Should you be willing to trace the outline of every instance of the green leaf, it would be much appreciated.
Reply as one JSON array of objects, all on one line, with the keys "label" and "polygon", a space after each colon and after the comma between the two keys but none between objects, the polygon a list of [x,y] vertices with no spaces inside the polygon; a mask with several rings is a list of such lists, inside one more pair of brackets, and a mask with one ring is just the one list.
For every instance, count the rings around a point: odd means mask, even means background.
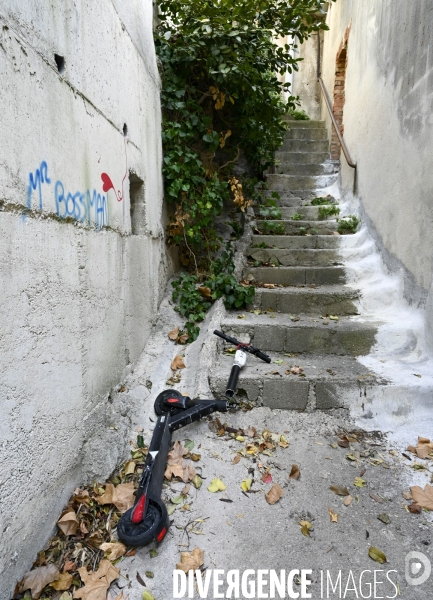
[{"label": "green leaf", "polygon": [[383,564],[388,561],[387,560],[385,555],[382,551],[375,547],[370,547],[368,554],[369,554],[370,558],[381,564]]}]

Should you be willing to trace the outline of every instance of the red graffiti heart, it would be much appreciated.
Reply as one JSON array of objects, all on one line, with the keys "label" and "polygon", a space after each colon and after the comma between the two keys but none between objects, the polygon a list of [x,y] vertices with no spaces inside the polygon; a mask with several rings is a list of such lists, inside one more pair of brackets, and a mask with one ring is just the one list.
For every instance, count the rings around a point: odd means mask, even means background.
[{"label": "red graffiti heart", "polygon": [[103,190],[104,192],[108,192],[110,189],[114,189],[114,186],[110,178],[107,173],[102,173],[101,175],[101,179],[103,183]]}]

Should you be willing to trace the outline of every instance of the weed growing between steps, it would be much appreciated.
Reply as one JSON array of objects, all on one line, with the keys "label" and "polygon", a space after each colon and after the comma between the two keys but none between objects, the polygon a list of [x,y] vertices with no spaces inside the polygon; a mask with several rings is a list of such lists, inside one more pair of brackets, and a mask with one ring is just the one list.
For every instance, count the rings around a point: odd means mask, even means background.
[{"label": "weed growing between steps", "polygon": [[290,109],[289,108],[288,114],[295,120],[310,120],[309,116],[307,114],[304,110]]},{"label": "weed growing between steps", "polygon": [[336,204],[336,203],[335,199],[331,196],[329,195],[325,197],[319,197],[313,198],[309,203],[313,206],[318,206],[325,205]]},{"label": "weed growing between steps", "polygon": [[335,216],[340,214],[340,209],[335,205],[331,205],[327,206],[320,206],[319,209],[318,214],[319,220],[325,220],[329,217],[331,216]]},{"label": "weed growing between steps", "polygon": [[338,219],[338,231],[341,235],[352,234],[356,232],[357,228],[360,223],[360,219],[353,215],[349,215]]}]

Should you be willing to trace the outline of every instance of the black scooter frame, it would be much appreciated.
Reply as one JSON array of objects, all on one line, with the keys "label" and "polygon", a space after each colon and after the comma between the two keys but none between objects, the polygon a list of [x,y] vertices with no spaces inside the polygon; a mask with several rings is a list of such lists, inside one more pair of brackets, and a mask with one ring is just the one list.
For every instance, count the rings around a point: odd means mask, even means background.
[{"label": "black scooter frame", "polygon": [[[172,432],[216,411],[226,412],[230,406],[229,401],[191,399],[175,390],[165,390],[159,394],[155,402],[155,411],[158,416],[136,495],[134,506],[123,514],[117,526],[118,539],[126,545],[134,547],[145,546],[153,540],[161,542],[165,536],[170,526],[169,517],[165,505],[160,498],[161,496],[167,457],[170,447]],[[218,331],[214,331],[215,334],[245,351],[254,354],[266,362],[271,362],[271,358],[253,346],[244,344]],[[232,366],[226,395],[231,398],[236,387],[240,369],[236,364]]]}]

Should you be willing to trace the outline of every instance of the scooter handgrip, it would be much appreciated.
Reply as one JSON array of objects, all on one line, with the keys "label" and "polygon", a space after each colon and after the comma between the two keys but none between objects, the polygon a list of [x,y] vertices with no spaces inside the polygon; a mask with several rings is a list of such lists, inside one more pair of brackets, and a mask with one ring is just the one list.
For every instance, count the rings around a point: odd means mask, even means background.
[{"label": "scooter handgrip", "polygon": [[237,346],[241,343],[240,342],[234,338],[230,337],[218,330],[214,330],[214,334],[228,342],[233,344]]},{"label": "scooter handgrip", "polygon": [[240,366],[235,364],[236,365],[233,365],[231,370],[229,380],[227,385],[226,394],[227,398],[232,398],[236,390],[238,380],[241,368]]}]

